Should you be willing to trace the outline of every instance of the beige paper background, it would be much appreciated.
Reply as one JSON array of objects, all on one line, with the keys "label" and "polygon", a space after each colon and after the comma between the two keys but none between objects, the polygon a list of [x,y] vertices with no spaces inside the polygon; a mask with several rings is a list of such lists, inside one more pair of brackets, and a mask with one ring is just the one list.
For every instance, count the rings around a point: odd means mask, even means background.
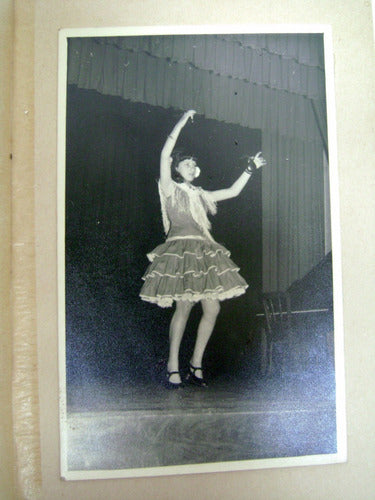
[{"label": "beige paper background", "polygon": [[[374,134],[375,86],[374,49],[370,2],[359,0],[319,0],[286,0],[250,2],[246,0],[219,0],[203,2],[199,0],[110,0],[16,0],[16,43],[14,99],[14,142],[12,210],[13,218],[12,241],[18,245],[13,248],[13,277],[14,427],[18,484],[17,498],[68,499],[238,499],[367,499],[375,497],[374,395],[375,363],[374,265],[375,257],[373,236],[374,222],[375,139]],[[342,256],[346,370],[348,437],[348,462],[344,464],[242,472],[232,472],[149,478],[68,482],[59,480],[57,334],[56,233],[57,57],[58,28],[78,27],[184,24],[213,24],[218,23],[315,23],[332,25],[335,65]],[[1,393],[1,402],[9,403],[9,395]],[[11,454],[5,465],[11,470],[13,464]],[[40,450],[38,425],[40,411]],[[36,361],[36,338],[38,342],[38,357]]]},{"label": "beige paper background", "polygon": [[0,486],[0,493],[10,494],[14,486],[13,462],[14,462],[12,438],[11,384],[12,368],[12,347],[10,301],[10,267],[11,251],[10,247],[11,233],[11,161],[10,157],[11,147],[11,129],[9,125],[11,118],[11,85],[10,76],[12,69],[12,42],[13,30],[11,1],[3,1],[0,5],[0,116],[1,123],[0,132],[0,268]]}]

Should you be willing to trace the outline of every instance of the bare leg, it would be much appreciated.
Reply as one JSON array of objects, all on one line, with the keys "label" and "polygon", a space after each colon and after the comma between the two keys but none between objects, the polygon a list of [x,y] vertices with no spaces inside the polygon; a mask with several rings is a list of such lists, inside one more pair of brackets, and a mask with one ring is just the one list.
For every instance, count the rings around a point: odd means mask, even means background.
[{"label": "bare leg", "polygon": [[[192,308],[193,303],[188,301],[176,301],[176,308],[170,324],[169,337],[170,344],[169,351],[169,357],[167,366],[168,372],[179,371],[179,350],[182,338],[185,330],[186,324]],[[176,384],[181,382],[180,374],[174,374],[170,376],[169,381]]]},{"label": "bare leg", "polygon": [[[218,314],[220,310],[220,304],[218,300],[205,299],[201,301],[203,312],[203,314],[198,328],[197,337],[191,363],[195,367],[202,367],[202,361],[205,349],[209,340],[215,325]],[[195,373],[196,377],[203,378],[203,374],[202,370],[196,370]]]}]

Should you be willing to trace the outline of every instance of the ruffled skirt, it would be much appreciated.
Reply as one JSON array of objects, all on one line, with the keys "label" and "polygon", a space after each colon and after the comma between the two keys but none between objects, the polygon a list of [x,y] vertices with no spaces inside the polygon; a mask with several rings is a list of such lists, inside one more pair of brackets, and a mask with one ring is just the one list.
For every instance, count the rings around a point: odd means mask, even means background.
[{"label": "ruffled skirt", "polygon": [[144,300],[156,304],[161,307],[171,307],[174,301],[185,300],[193,302],[197,302],[203,299],[217,299],[221,301],[230,298],[243,294],[248,286],[246,282],[239,273],[239,269],[230,258],[230,252],[224,247],[216,242],[205,239],[179,238],[168,240],[157,247],[147,255],[151,263],[143,276],[144,283],[139,296]]}]

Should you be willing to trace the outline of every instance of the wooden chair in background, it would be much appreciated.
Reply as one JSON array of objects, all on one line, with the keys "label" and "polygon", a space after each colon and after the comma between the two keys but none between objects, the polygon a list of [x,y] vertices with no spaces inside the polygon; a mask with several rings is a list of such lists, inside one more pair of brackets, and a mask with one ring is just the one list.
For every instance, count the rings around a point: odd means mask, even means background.
[{"label": "wooden chair in background", "polygon": [[288,292],[271,292],[260,295],[263,307],[264,320],[262,330],[262,354],[261,371],[263,375],[270,375],[274,373],[276,369],[275,362],[275,350],[277,345],[277,363],[280,369],[280,374],[284,377],[288,360],[293,349],[292,334],[291,301]]}]

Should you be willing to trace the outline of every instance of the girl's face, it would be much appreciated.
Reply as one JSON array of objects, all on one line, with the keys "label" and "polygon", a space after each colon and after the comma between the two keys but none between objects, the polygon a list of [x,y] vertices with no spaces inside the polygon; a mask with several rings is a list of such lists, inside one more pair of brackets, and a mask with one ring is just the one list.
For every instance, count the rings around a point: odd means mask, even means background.
[{"label": "girl's face", "polygon": [[190,158],[188,158],[181,161],[176,168],[176,170],[181,176],[185,182],[191,182],[195,179],[197,172],[197,165],[194,159]]}]

